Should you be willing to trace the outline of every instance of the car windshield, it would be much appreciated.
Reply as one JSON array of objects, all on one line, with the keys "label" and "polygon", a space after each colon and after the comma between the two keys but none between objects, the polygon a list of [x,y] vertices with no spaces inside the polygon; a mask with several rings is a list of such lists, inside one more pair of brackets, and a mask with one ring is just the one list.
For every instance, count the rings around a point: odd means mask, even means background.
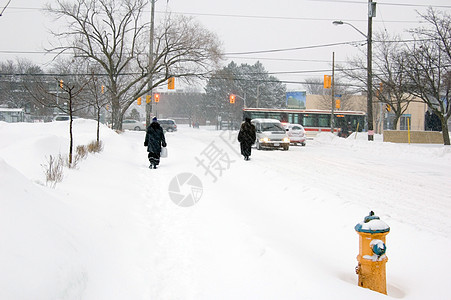
[{"label": "car windshield", "polygon": [[262,131],[280,131],[284,132],[285,131],[281,125],[282,124],[274,123],[263,123],[262,126]]},{"label": "car windshield", "polygon": [[298,126],[294,126],[290,129],[295,130],[302,130],[302,128]]}]

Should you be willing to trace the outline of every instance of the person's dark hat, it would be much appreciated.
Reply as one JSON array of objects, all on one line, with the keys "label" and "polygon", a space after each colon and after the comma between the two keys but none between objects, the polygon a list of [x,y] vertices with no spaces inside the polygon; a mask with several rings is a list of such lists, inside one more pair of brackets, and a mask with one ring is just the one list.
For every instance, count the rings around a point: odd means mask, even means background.
[{"label": "person's dark hat", "polygon": [[157,122],[157,117],[153,117],[152,120],[152,122]]}]

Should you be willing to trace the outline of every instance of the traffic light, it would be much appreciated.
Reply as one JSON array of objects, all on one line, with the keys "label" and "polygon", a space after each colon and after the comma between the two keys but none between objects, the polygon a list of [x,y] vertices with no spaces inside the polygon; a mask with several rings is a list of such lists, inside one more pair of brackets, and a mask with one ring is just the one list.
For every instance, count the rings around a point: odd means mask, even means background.
[{"label": "traffic light", "polygon": [[169,78],[168,79],[168,89],[174,89],[175,87],[175,78],[173,77]]},{"label": "traffic light", "polygon": [[151,101],[151,95],[146,95],[146,103],[150,103]]},{"label": "traffic light", "polygon": [[391,110],[391,106],[388,104],[386,104],[386,108],[387,112],[390,112]]},{"label": "traffic light", "polygon": [[101,93],[104,94],[104,90],[105,86],[103,84],[101,87]]},{"label": "traffic light", "polygon": [[331,88],[331,81],[332,77],[331,79],[332,76],[328,75],[324,75],[324,88],[327,89]]},{"label": "traffic light", "polygon": [[335,102],[335,107],[336,109],[340,109],[341,105],[341,100],[340,99],[336,99]]},{"label": "traffic light", "polygon": [[155,93],[154,95],[154,99],[155,103],[158,103],[160,99],[160,94],[159,93]]},{"label": "traffic light", "polygon": [[235,103],[235,99],[237,97],[233,94],[230,94],[229,99],[231,104],[234,104]]},{"label": "traffic light", "polygon": [[63,87],[63,80],[60,80],[59,83],[60,88],[62,89]]},{"label": "traffic light", "polygon": [[137,101],[137,105],[141,105],[141,97],[138,97]]},{"label": "traffic light", "polygon": [[379,84],[379,87],[376,91],[376,96],[378,97],[382,94],[383,88],[383,84],[381,81]]}]

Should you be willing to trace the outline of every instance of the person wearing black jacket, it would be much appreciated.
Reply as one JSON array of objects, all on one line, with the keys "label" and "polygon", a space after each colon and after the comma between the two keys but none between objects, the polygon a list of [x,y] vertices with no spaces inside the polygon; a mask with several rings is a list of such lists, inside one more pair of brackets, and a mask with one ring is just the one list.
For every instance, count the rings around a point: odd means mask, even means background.
[{"label": "person wearing black jacket", "polygon": [[250,160],[251,152],[251,146],[255,143],[256,135],[256,130],[255,126],[251,123],[251,119],[249,118],[245,118],[245,120],[241,125],[240,130],[238,136],[238,140],[240,143],[241,153],[244,157],[244,160]]},{"label": "person wearing black jacket", "polygon": [[151,124],[148,127],[146,131],[146,135],[145,139],[144,144],[147,148],[148,153],[148,157],[150,164],[149,168],[156,169],[159,164],[160,160],[161,146],[166,147],[167,145],[165,139],[164,132],[162,128],[158,122],[156,117],[154,117]]}]

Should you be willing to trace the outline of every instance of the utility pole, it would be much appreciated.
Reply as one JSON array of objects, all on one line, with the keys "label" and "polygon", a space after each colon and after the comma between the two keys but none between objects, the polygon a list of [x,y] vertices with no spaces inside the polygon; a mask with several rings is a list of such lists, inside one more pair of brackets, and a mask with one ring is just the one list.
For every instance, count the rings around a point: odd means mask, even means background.
[{"label": "utility pole", "polygon": [[372,100],[373,96],[372,81],[372,18],[376,16],[376,3],[371,0],[368,0],[368,21],[367,44],[367,102],[367,108],[368,130],[368,141],[374,141],[373,115],[373,109]]},{"label": "utility pole", "polygon": [[368,141],[374,141],[373,111],[373,107],[372,100],[373,96],[372,81],[372,18],[376,16],[376,3],[371,0],[368,0],[368,30],[366,35],[361,31],[353,25],[349,23],[341,21],[334,21],[333,24],[338,25],[346,24],[351,26],[366,38],[367,42],[367,109],[368,137]]},{"label": "utility pole", "polygon": [[154,23],[155,1],[157,0],[151,0],[151,12],[150,33],[149,55],[149,78],[148,87],[151,98],[149,103],[146,102],[146,127],[150,126],[151,120],[153,91],[152,90],[153,81],[152,77],[153,63],[154,63],[153,56],[154,56],[153,51],[154,29]]},{"label": "utility pole", "polygon": [[332,60],[332,71],[331,90],[331,121],[330,119],[331,127],[331,131],[332,135],[334,133],[335,119],[334,113],[335,105],[335,101],[334,78],[334,60],[335,54],[333,51]]}]

